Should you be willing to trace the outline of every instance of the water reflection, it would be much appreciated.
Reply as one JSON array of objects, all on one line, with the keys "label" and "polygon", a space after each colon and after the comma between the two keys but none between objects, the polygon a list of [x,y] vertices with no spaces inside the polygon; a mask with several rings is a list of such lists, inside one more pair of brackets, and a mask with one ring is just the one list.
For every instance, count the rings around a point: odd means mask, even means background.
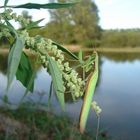
[{"label": "water reflection", "polygon": [[128,62],[119,62],[117,63],[108,59],[104,57],[103,59],[102,72],[102,76],[101,82],[98,88],[97,93],[94,98],[99,101],[103,109],[102,119],[103,123],[107,126],[109,130],[114,136],[118,134],[119,139],[121,136],[123,140],[127,140],[138,139],[139,135],[140,134],[136,134],[136,130],[140,130],[140,126],[138,125],[139,121],[138,117],[140,117],[140,112],[138,109],[140,106],[139,97],[140,99],[140,89],[139,85],[140,81],[140,61],[138,60],[134,60],[133,63]]},{"label": "water reflection", "polygon": [[127,62],[125,61],[132,62],[136,60],[136,59],[140,60],[140,53],[115,53],[111,52],[113,53],[100,53],[100,55],[105,57],[109,59],[110,60],[117,62]]},{"label": "water reflection", "polygon": [[[106,129],[110,135],[112,135],[114,139],[119,140],[138,140],[140,136],[139,132],[140,130],[140,109],[139,111],[140,105],[140,85],[139,87],[140,80],[140,55],[132,54],[118,54],[101,54],[100,77],[99,83],[95,93],[94,100],[98,101],[99,104],[103,110],[101,118],[101,127]],[[25,99],[32,100],[36,102],[42,102],[46,103],[48,98],[48,94],[47,92],[49,88],[50,84],[51,77],[46,72],[43,68],[38,68],[36,77],[35,82],[35,94],[29,94]],[[17,81],[15,79],[14,82],[9,93],[10,100],[14,103],[18,103],[25,91],[24,87]],[[66,113],[74,119],[72,120],[78,120],[78,115],[79,117],[80,110],[82,103],[82,98],[75,103],[67,102],[66,107]],[[5,73],[6,69],[6,65],[4,65],[5,60],[0,59],[0,93],[2,94],[6,86],[7,79]],[[89,131],[93,132],[95,130],[96,122],[96,118],[94,112],[90,112],[89,120],[88,121],[88,125]],[[52,98],[53,105],[57,113],[61,113],[59,110],[60,108],[54,95]],[[45,93],[42,99],[38,93]],[[1,55],[0,58],[4,58]]]}]

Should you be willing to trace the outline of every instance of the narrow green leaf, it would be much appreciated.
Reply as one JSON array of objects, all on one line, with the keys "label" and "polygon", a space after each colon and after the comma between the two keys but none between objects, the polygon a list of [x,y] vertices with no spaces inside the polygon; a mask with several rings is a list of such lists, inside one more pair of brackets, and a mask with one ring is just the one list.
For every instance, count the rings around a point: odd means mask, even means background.
[{"label": "narrow green leaf", "polygon": [[5,0],[4,3],[4,7],[6,7],[9,0]]},{"label": "narrow green leaf", "polygon": [[53,86],[57,97],[62,109],[64,110],[65,106],[64,95],[64,89],[63,85],[62,74],[57,65],[56,61],[55,61],[50,57],[48,58],[49,62],[49,70],[52,77]]},{"label": "narrow green leaf", "polygon": [[[33,73],[33,71],[28,57],[23,51],[22,53],[19,65],[17,70],[16,75],[17,80],[19,80],[27,89],[28,86]],[[34,83],[34,81],[29,89],[32,93],[33,91]]]},{"label": "narrow green leaf", "polygon": [[77,60],[79,60],[78,57],[65,48],[59,44],[55,42],[53,42],[53,45],[56,45],[58,48],[59,49],[66,53],[73,58]]},{"label": "narrow green leaf", "polygon": [[13,8],[19,8],[34,9],[42,9],[40,8],[47,9],[51,9],[66,8],[72,6],[79,2],[80,1],[74,1],[76,2],[62,3],[50,3],[44,4],[30,3],[23,4],[21,5],[13,6]]},{"label": "narrow green leaf", "polygon": [[80,132],[83,133],[84,133],[84,132],[86,125],[89,113],[89,112],[91,105],[92,99],[95,91],[96,85],[98,78],[98,55],[99,54],[95,53],[96,54],[95,63],[95,67],[94,71],[90,76],[88,79],[87,85],[86,88],[86,92],[85,94],[83,103],[80,116]]},{"label": "narrow green leaf", "polygon": [[23,47],[24,49],[24,44],[22,40],[19,38],[17,38],[11,49],[9,53],[8,60],[8,79],[7,90],[8,90],[14,78],[14,76],[15,76],[20,62],[22,51]]},{"label": "narrow green leaf", "polygon": [[81,64],[83,60],[83,52],[80,48],[79,54],[78,52],[78,57]]},{"label": "narrow green leaf", "polygon": [[16,37],[18,37],[16,29],[15,29],[9,21],[5,18],[5,21],[9,30],[13,33],[14,33]]},{"label": "narrow green leaf", "polygon": [[41,19],[37,21],[30,23],[26,28],[27,30],[38,27],[38,25],[41,21],[45,20],[43,19],[45,18]]}]

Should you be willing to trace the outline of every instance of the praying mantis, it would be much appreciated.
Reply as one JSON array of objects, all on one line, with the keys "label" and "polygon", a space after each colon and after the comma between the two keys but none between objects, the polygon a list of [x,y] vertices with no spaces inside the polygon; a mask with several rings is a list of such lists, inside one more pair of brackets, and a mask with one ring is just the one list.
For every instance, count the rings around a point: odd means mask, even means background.
[{"label": "praying mantis", "polygon": [[88,117],[92,101],[93,96],[95,91],[96,85],[98,78],[98,55],[96,51],[94,51],[95,55],[94,66],[94,71],[92,72],[88,78],[86,86],[86,89],[83,102],[82,108],[81,110],[79,123],[80,127],[80,132],[83,133],[84,133]]}]

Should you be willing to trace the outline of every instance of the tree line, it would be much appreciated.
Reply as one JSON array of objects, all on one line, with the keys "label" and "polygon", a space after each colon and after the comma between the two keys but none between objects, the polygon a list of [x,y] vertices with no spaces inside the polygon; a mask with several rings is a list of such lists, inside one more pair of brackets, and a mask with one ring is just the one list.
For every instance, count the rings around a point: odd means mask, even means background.
[{"label": "tree line", "polygon": [[136,29],[138,28],[134,29],[123,29],[109,30],[105,30],[102,32],[102,36],[100,42],[100,47],[140,47],[140,29]]},{"label": "tree line", "polygon": [[[44,37],[48,37],[53,39],[62,44],[80,44],[85,45],[92,44],[96,41],[97,43],[100,39],[101,35],[101,29],[99,25],[99,22],[98,9],[95,3],[91,0],[81,0],[81,2],[74,6],[70,8],[65,9],[49,10],[51,19],[50,21],[43,29],[39,31],[39,34],[43,35]],[[66,0],[57,0],[57,2],[66,2]],[[36,32],[32,33],[33,34]]]},{"label": "tree line", "polygon": [[[47,38],[51,38],[57,42],[61,44],[76,44],[81,45],[87,47],[94,47],[92,46],[101,47],[139,47],[140,45],[140,38],[139,40],[140,34],[140,29],[121,29],[107,30],[103,30],[99,25],[99,16],[98,12],[99,12],[98,8],[95,2],[91,0],[81,0],[81,2],[73,7],[65,9],[63,9],[49,10],[50,15],[51,19],[43,28],[39,29],[38,28],[30,30],[30,35],[34,36],[35,35],[39,34]],[[25,11],[23,11],[23,17],[29,19],[31,23],[32,21],[32,17]],[[66,0],[50,0],[50,2],[66,2]],[[3,41],[6,42],[4,38],[3,37]],[[22,28],[22,25],[19,26]]]},{"label": "tree line", "polygon": [[[46,37],[52,38],[60,43],[67,44],[79,44],[86,47],[94,47],[92,46],[101,47],[139,47],[140,45],[140,29],[123,29],[107,30],[103,30],[99,25],[99,16],[98,12],[99,12],[98,8],[95,2],[91,0],[82,0],[81,3],[80,3],[75,6],[71,8],[65,9],[53,10],[49,11],[52,20],[41,30],[32,32],[31,34],[37,33],[42,35]],[[65,0],[58,0],[58,2],[65,2]]]}]

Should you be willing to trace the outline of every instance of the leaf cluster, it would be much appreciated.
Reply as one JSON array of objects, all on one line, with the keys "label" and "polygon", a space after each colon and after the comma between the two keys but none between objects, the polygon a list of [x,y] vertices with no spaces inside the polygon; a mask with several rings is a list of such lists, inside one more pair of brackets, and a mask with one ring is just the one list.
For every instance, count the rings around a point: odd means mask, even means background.
[{"label": "leaf cluster", "polygon": [[[34,74],[29,58],[24,51],[23,51],[26,46],[24,38],[21,38],[19,34],[19,31],[14,28],[12,24],[10,23],[10,19],[8,19],[4,13],[0,13],[4,16],[3,17],[4,22],[0,22],[2,28],[3,27],[9,30],[10,34],[11,34],[12,40],[10,43],[10,46],[8,58],[8,70],[7,76],[8,74],[7,93],[13,80],[16,75],[16,79],[18,80],[27,88],[26,93],[29,91],[33,92],[34,86],[34,82],[33,77],[34,79]],[[55,61],[53,61],[48,55],[49,65],[49,70],[52,77],[53,85],[59,101],[63,109],[64,109],[64,91],[62,91],[63,87],[62,89],[63,83],[62,76],[58,67]],[[8,3],[9,0],[5,0],[4,5],[5,6],[0,7],[0,8],[4,8],[5,10],[9,7],[14,8],[36,9],[41,9],[41,8],[45,9],[49,9],[66,8],[70,6],[75,5],[78,1],[67,3],[49,3],[45,4],[29,3],[24,4],[20,5],[9,6]],[[20,31],[32,29],[37,27],[38,23],[39,23],[44,19],[40,19],[40,20],[33,22],[30,23],[25,27],[21,29],[20,30]],[[60,45],[54,42],[53,43],[53,44],[58,46],[58,48],[72,57],[77,60],[79,59],[73,54],[69,51]],[[27,46],[30,47],[32,46]]]}]

